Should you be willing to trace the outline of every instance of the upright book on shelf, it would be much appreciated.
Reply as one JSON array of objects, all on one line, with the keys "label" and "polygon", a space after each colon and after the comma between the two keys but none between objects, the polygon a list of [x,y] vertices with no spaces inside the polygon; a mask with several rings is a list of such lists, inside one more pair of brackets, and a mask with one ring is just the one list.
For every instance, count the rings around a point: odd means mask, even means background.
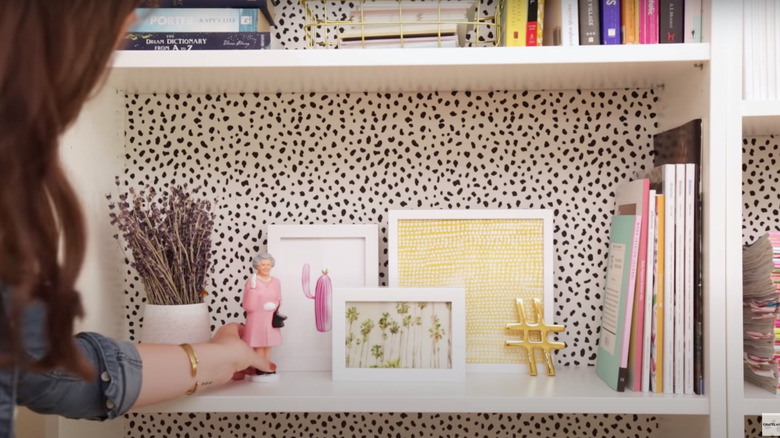
[{"label": "upright book on shelf", "polygon": [[625,391],[628,359],[628,332],[631,322],[633,307],[633,300],[636,278],[636,259],[638,250],[640,217],[635,215],[614,215],[611,220],[604,297],[602,309],[602,322],[596,361],[596,373],[610,387],[620,392]]},{"label": "upright book on shelf", "polygon": [[658,0],[659,4],[659,43],[684,43],[684,0]]},{"label": "upright book on shelf", "polygon": [[552,45],[575,46],[579,45],[579,29],[578,0],[545,0],[546,7],[544,17],[544,30],[543,41],[544,45]]},{"label": "upright book on shelf", "polygon": [[578,0],[579,20],[579,30],[580,34],[579,41],[580,45],[601,45],[600,12],[600,4],[601,0]]},{"label": "upright book on shelf", "polygon": [[528,4],[527,0],[506,0],[502,17],[503,31],[503,45],[508,47],[526,46],[526,29],[528,14]]},{"label": "upright book on shelf", "polygon": [[638,12],[639,32],[639,44],[655,44],[659,42],[658,37],[659,26],[658,15],[658,0],[639,0]]},{"label": "upright book on shelf", "polygon": [[622,40],[621,33],[621,0],[601,0],[600,7],[600,14],[601,45],[620,45]]},{"label": "upright book on shelf", "polygon": [[687,376],[692,376],[691,385],[684,385],[697,394],[704,394],[703,335],[702,232],[702,209],[701,156],[701,119],[695,119],[678,126],[653,135],[654,165],[659,166],[667,164],[680,164],[685,166],[684,189],[687,200],[681,204],[685,206],[683,215],[686,219],[683,233],[685,244],[683,252],[684,261],[683,286],[684,294],[683,302],[687,302],[690,307],[684,318],[684,323],[692,344],[692,357],[687,359]]},{"label": "upright book on shelf", "polygon": [[653,313],[652,330],[653,338],[651,342],[652,373],[651,391],[657,393],[664,393],[664,383],[664,312],[665,304],[664,291],[665,283],[664,279],[665,249],[665,195],[656,193],[656,248],[654,276]]},{"label": "upright book on shelf", "polygon": [[642,390],[642,377],[643,359],[645,299],[647,264],[647,248],[650,181],[646,178],[641,178],[621,183],[617,186],[615,197],[615,215],[634,215],[639,218],[638,229],[639,236],[636,259],[632,262],[636,264],[635,271],[635,286],[632,317],[628,332],[626,334],[629,338],[629,343],[627,373],[627,387],[632,390],[638,392]]}]

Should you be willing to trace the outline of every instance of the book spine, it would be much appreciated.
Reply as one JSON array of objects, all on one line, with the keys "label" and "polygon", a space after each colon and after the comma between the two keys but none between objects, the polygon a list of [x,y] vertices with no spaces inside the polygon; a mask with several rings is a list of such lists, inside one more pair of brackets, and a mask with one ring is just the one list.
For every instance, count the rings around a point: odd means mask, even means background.
[{"label": "book spine", "polygon": [[689,163],[683,165],[685,170],[685,193],[684,214],[685,218],[684,267],[684,366],[685,373],[684,388],[684,394],[694,394],[694,316],[695,312],[694,305],[694,250],[694,194],[697,187],[695,169],[695,164]]},{"label": "book spine", "polygon": [[674,325],[675,279],[674,275],[675,269],[675,171],[675,165],[663,165],[663,187],[665,198],[665,224],[664,273],[663,282],[664,280],[663,338],[663,358],[664,362],[663,371],[663,393],[674,393]]},{"label": "book spine", "polygon": [[504,46],[511,47],[525,46],[526,42],[526,38],[527,4],[526,0],[508,0],[505,4],[504,18],[502,20],[504,23]]},{"label": "book spine", "polygon": [[642,357],[641,380],[641,391],[646,392],[650,392],[651,367],[652,319],[654,296],[654,280],[656,245],[656,191],[651,189],[648,196],[647,223],[646,267],[645,282],[644,313],[644,326],[642,344],[643,353]]},{"label": "book spine", "polygon": [[640,43],[645,44],[656,44],[659,42],[658,37],[659,28],[658,13],[658,0],[640,0],[640,21],[642,24],[640,28]]},{"label": "book spine", "polygon": [[528,0],[526,27],[526,46],[537,46],[538,34],[537,36],[538,28],[538,22],[539,0]]},{"label": "book spine", "polygon": [[684,35],[683,42],[688,43],[700,43],[702,36],[702,4],[701,0],[684,0]]},{"label": "book spine", "polygon": [[122,49],[127,50],[221,50],[225,49],[232,50],[256,50],[269,49],[271,38],[270,32],[258,32],[254,33],[244,32],[217,32],[215,33],[130,33],[126,34]]},{"label": "book spine", "polygon": [[258,32],[258,9],[226,8],[213,9],[181,8],[153,8],[149,9],[139,8],[137,12],[138,20],[129,27],[128,32],[133,33],[189,32]]},{"label": "book spine", "polygon": [[545,4],[545,0],[537,0],[537,35],[536,46],[543,46],[543,37],[544,33],[543,32],[544,28]]},{"label": "book spine", "polygon": [[659,43],[684,43],[683,34],[684,30],[683,25],[684,16],[683,5],[683,0],[659,0]]},{"label": "book spine", "polygon": [[664,278],[665,248],[665,196],[659,193],[656,198],[656,208],[657,232],[655,282],[653,324],[653,330],[654,336],[652,350],[654,353],[654,367],[653,371],[654,375],[654,386],[653,391],[657,393],[664,393],[664,309],[665,305]]},{"label": "book spine", "polygon": [[634,0],[621,0],[621,44],[638,44],[637,36],[636,21],[637,14],[636,5]]},{"label": "book spine", "polygon": [[676,188],[675,195],[675,235],[674,296],[674,394],[683,394],[685,382],[685,314],[685,250],[685,169],[684,164],[675,164],[675,184]]},{"label": "book spine", "polygon": [[599,4],[600,0],[579,0],[579,45],[601,45],[600,30],[600,19]]},{"label": "book spine", "polygon": [[636,294],[638,264],[639,248],[641,237],[641,232],[642,216],[636,215],[635,219],[631,252],[630,257],[629,274],[629,278],[626,296],[625,313],[621,350],[621,358],[620,360],[621,368],[626,368],[626,373],[628,366],[629,350],[631,334],[632,320],[635,292]]},{"label": "book spine", "polygon": [[579,25],[578,4],[578,0],[561,0],[562,17],[561,40],[562,45],[567,46],[575,46],[579,45]]},{"label": "book spine", "polygon": [[601,12],[601,28],[601,45],[617,45],[621,44],[621,11],[620,0],[601,0],[600,8]]}]

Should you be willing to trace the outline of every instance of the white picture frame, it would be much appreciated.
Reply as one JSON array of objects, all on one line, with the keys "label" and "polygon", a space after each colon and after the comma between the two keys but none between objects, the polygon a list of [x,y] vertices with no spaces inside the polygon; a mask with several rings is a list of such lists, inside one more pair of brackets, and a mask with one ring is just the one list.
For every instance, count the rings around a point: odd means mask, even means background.
[{"label": "white picture frame", "polygon": [[316,282],[326,268],[333,287],[374,287],[378,285],[379,253],[378,225],[374,224],[322,224],[306,225],[284,224],[269,224],[267,249],[277,262],[271,274],[280,280],[282,288],[282,301],[279,312],[288,317],[282,330],[282,344],[272,349],[271,360],[276,364],[280,374],[289,371],[331,371],[331,332],[318,332],[315,324],[314,301],[304,296],[302,282],[302,267],[307,263],[310,267],[310,291],[314,294]]},{"label": "white picture frame", "polygon": [[[333,301],[333,351],[332,376],[335,381],[465,382],[465,288],[400,288],[378,287],[373,288],[334,288]],[[389,336],[387,341],[383,335],[380,322],[383,311],[392,314],[388,319],[400,324],[399,332],[407,335],[405,343],[402,335],[397,338]],[[374,328],[364,337],[369,340],[360,344],[348,342],[349,332],[362,337],[359,327],[367,321],[373,321]],[[419,317],[420,323],[416,328],[411,324],[403,327],[402,316]],[[358,309],[352,325],[346,320],[351,307]],[[370,355],[375,345],[382,347],[381,352],[388,351],[387,355]],[[408,312],[404,314],[399,313],[399,304],[407,304]],[[430,329],[435,329],[440,338],[434,342]],[[384,367],[379,365],[383,363],[394,362],[397,367]],[[438,318],[435,325],[433,315]]]},{"label": "white picture frame", "polygon": [[[505,329],[507,323],[518,322],[516,298],[540,298],[543,305],[545,323],[554,323],[554,284],[553,211],[545,209],[509,209],[504,210],[389,210],[388,215],[388,283],[390,287],[439,287],[462,286],[466,288],[466,328],[467,370],[475,372],[527,372],[525,350],[507,348],[504,341],[516,338]],[[472,252],[479,255],[481,259],[473,259]]]}]

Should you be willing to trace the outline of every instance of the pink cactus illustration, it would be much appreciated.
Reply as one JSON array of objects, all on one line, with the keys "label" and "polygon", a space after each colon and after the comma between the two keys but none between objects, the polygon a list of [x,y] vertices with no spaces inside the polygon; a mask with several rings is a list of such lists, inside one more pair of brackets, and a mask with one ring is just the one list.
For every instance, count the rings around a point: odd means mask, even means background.
[{"label": "pink cactus illustration", "polygon": [[323,270],[321,275],[317,281],[315,288],[315,294],[312,295],[310,289],[310,268],[308,264],[303,265],[302,279],[303,291],[306,297],[315,300],[315,321],[316,327],[319,332],[327,332],[331,330],[331,311],[332,301],[331,297],[332,291],[332,286],[331,281],[327,274],[327,269]]}]

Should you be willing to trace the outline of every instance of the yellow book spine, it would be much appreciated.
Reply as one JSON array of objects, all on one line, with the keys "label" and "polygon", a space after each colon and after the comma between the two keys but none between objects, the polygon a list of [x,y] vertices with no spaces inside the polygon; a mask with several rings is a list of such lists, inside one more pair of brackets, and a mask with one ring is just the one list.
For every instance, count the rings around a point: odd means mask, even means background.
[{"label": "yellow book spine", "polygon": [[656,259],[657,264],[655,286],[656,286],[655,301],[653,308],[653,317],[654,325],[653,332],[655,335],[653,346],[655,353],[655,360],[653,365],[654,371],[655,385],[654,389],[656,393],[663,393],[664,335],[664,277],[665,207],[665,195],[656,195],[656,219],[657,227],[656,234],[657,238],[656,249],[657,254]]},{"label": "yellow book spine", "polygon": [[527,4],[527,0],[506,0],[504,7],[505,24],[504,28],[505,46],[509,47],[526,46]]},{"label": "yellow book spine", "polygon": [[543,46],[543,32],[544,22],[545,0],[538,0],[537,25],[537,46]]}]

